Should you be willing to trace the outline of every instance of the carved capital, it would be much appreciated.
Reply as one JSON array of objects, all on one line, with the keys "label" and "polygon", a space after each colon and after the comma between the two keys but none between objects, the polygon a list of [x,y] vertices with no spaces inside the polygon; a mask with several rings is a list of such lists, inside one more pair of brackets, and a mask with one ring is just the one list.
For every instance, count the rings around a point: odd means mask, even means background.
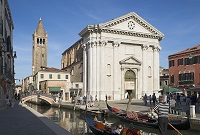
[{"label": "carved capital", "polygon": [[161,49],[161,48],[157,46],[158,47],[153,47],[153,51],[155,52],[159,52]]},{"label": "carved capital", "polygon": [[119,47],[120,43],[118,42],[114,42],[112,43],[113,47]]},{"label": "carved capital", "polygon": [[107,42],[108,41],[100,41],[100,44],[98,45],[102,46],[106,46]]},{"label": "carved capital", "polygon": [[142,45],[142,50],[144,51],[148,50],[149,46],[147,45]]},{"label": "carved capital", "polygon": [[95,42],[91,42],[91,44],[90,42],[91,48],[96,46],[96,43]]},{"label": "carved capital", "polygon": [[82,47],[85,52],[86,48],[86,46],[85,42],[82,46]]}]

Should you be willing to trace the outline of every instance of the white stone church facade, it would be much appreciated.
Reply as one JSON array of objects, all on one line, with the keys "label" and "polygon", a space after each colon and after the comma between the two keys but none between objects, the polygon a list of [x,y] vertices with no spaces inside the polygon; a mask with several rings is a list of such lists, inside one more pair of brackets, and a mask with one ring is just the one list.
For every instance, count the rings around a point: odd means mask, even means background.
[{"label": "white stone church facade", "polygon": [[78,83],[83,82],[83,87],[81,93],[82,96],[88,92],[89,95],[96,96],[98,100],[105,100],[106,94],[110,100],[118,100],[126,98],[126,93],[133,93],[134,98],[138,99],[142,97],[145,93],[148,95],[152,95],[155,91],[159,90],[159,52],[161,48],[159,43],[165,35],[158,30],[135,13],[132,12],[125,15],[107,22],[93,25],[89,25],[82,30],[79,34],[82,38],[69,48],[63,52],[62,57],[62,68],[70,72],[72,75],[71,80],[72,78],[73,83]]}]

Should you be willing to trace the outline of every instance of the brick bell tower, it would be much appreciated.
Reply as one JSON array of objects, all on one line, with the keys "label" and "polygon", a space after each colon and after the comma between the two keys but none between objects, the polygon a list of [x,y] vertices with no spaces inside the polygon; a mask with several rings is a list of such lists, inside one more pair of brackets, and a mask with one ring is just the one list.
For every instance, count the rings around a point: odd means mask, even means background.
[{"label": "brick bell tower", "polygon": [[33,40],[32,57],[32,75],[33,75],[38,72],[41,68],[42,67],[47,67],[47,53],[48,35],[49,34],[45,33],[44,28],[42,23],[42,19],[40,17],[39,22],[37,28],[32,36],[33,36]]}]

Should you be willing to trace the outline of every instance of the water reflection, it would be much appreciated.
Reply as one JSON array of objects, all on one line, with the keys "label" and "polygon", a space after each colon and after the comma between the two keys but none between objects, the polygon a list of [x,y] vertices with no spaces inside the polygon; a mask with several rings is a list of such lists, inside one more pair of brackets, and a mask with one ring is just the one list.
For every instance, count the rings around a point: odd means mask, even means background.
[{"label": "water reflection", "polygon": [[[45,116],[67,130],[75,135],[93,135],[92,133],[87,126],[86,122],[84,120],[84,115],[82,112],[69,110],[70,109],[63,109],[53,108],[49,106],[39,106],[31,104],[28,104],[28,106],[32,107],[32,108]],[[110,117],[105,117],[105,119],[104,119],[106,123],[113,123],[112,127],[113,126],[114,127],[119,124],[121,124],[125,126],[125,127],[129,127],[129,125],[131,124],[122,122],[115,118],[116,117],[108,116]],[[134,126],[137,128],[141,129],[141,135],[159,135],[159,131],[156,129],[146,128],[139,126],[140,127]],[[185,131],[182,131],[180,132],[184,134],[182,135],[198,135],[200,134],[196,131],[189,130]],[[174,130],[170,130],[169,133],[171,135],[177,135]]]}]

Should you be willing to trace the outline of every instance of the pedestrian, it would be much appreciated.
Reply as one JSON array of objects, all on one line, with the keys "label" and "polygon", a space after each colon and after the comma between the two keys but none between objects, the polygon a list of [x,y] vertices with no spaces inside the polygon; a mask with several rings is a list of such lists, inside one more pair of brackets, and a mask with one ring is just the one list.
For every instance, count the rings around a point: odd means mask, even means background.
[{"label": "pedestrian", "polygon": [[153,106],[155,106],[156,100],[156,96],[154,92],[152,96]]},{"label": "pedestrian", "polygon": [[87,100],[86,96],[83,97],[84,105],[86,105],[86,98]]},{"label": "pedestrian", "polygon": [[16,98],[12,97],[11,102],[11,107],[13,108],[15,104],[15,99]]},{"label": "pedestrian", "polygon": [[152,99],[151,95],[149,95],[149,100],[151,106]]},{"label": "pedestrian", "polygon": [[7,110],[9,108],[10,104],[9,96],[7,96],[5,100]]},{"label": "pedestrian", "polygon": [[143,98],[143,100],[146,107],[147,104],[147,95],[145,94]]},{"label": "pedestrian", "polygon": [[169,105],[168,103],[164,101],[164,97],[162,96],[160,96],[159,99],[159,103],[156,104],[153,109],[154,109],[154,110],[158,115],[158,120],[159,130],[161,134],[162,135],[167,135],[167,130],[169,119],[168,121],[169,117]]},{"label": "pedestrian", "polygon": [[95,101],[98,102],[97,98],[97,94],[95,97]]},{"label": "pedestrian", "polygon": [[21,98],[21,96],[19,92],[18,94],[18,100],[22,99]]},{"label": "pedestrian", "polygon": [[186,106],[190,106],[191,102],[191,99],[189,95],[186,97]]},{"label": "pedestrian", "polygon": [[15,93],[15,100],[17,100],[18,96],[17,97],[17,93]]},{"label": "pedestrian", "polygon": [[175,99],[172,97],[169,101],[169,110],[170,108],[169,113],[173,113],[171,114],[175,113],[176,103]]}]

